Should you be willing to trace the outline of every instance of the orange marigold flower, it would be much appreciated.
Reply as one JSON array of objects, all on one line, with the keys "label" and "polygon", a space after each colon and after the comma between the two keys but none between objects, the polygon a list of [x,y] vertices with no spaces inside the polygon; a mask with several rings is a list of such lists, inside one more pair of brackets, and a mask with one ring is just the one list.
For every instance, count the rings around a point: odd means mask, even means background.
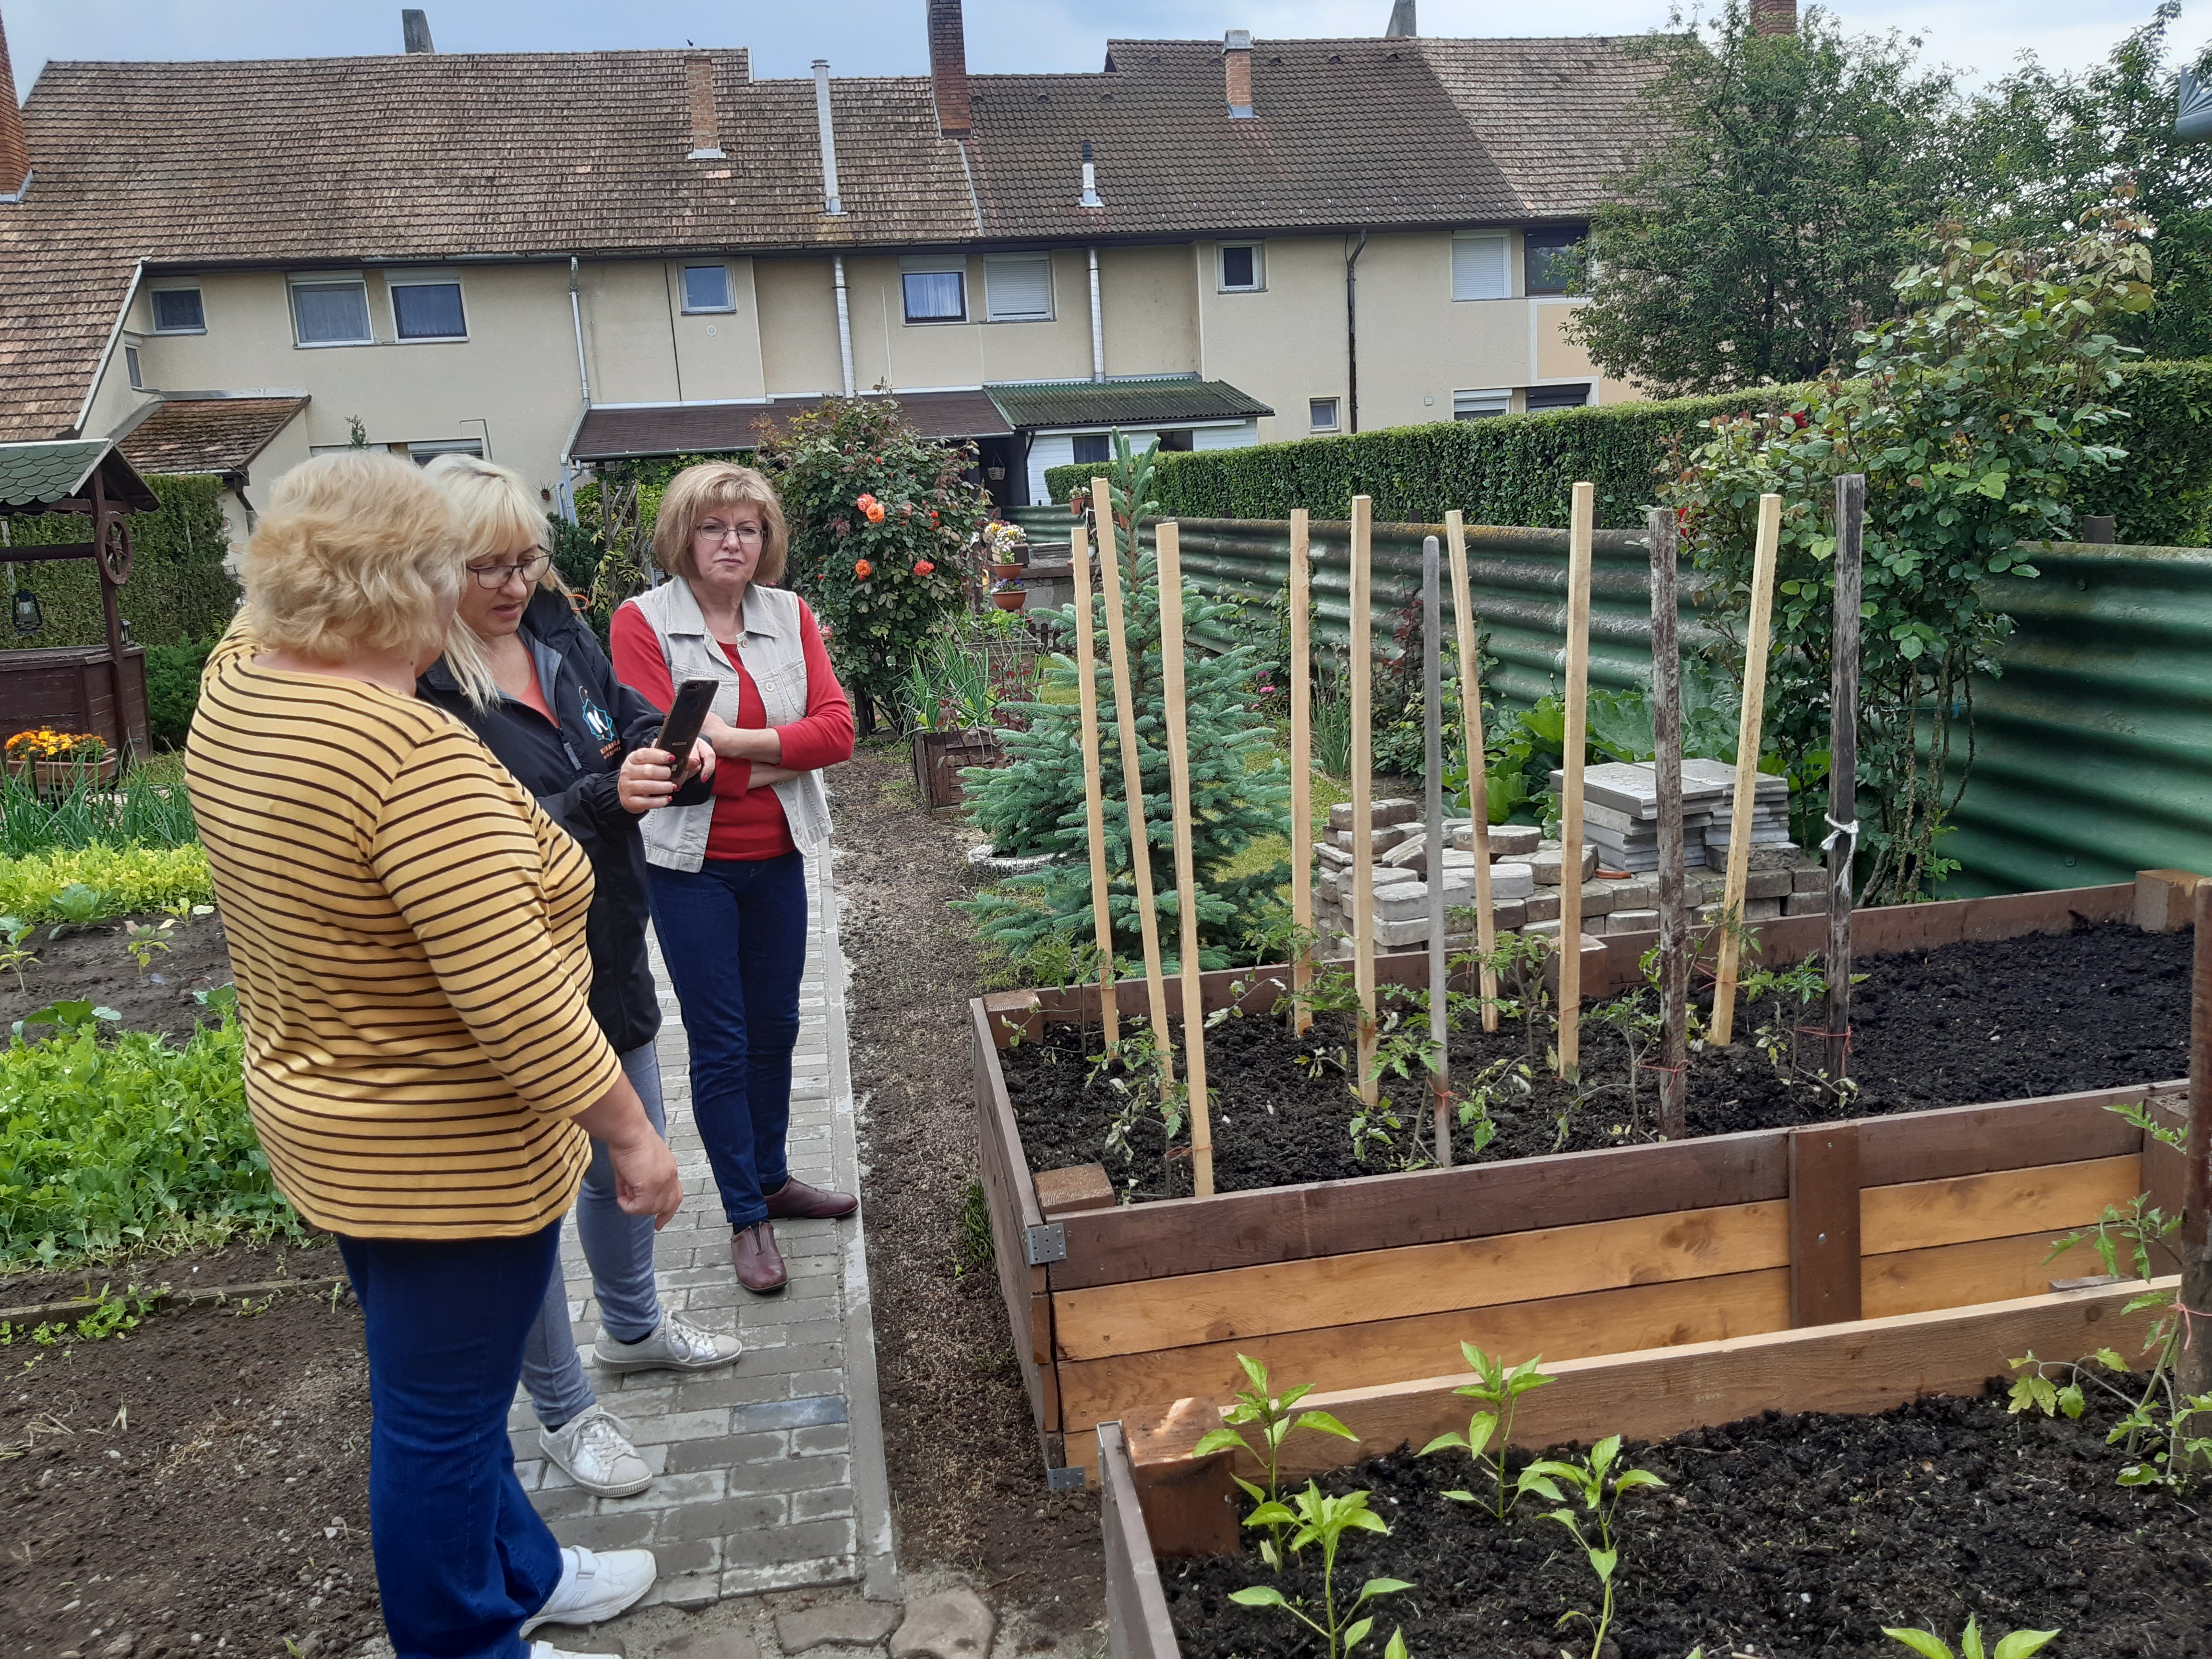
[{"label": "orange marigold flower", "polygon": [[854,572],[857,578],[865,580],[872,575],[872,567],[869,560],[862,559],[856,562],[854,568]]}]

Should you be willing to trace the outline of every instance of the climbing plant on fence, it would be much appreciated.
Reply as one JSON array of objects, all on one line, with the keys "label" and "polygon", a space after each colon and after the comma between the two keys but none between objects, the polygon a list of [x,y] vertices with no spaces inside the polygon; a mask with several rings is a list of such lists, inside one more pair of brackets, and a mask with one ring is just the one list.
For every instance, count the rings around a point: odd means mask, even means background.
[{"label": "climbing plant on fence", "polygon": [[[146,480],[161,504],[156,511],[132,515],[131,524],[135,558],[133,574],[119,594],[121,614],[131,622],[133,641],[143,645],[172,645],[216,637],[228,625],[239,591],[222,566],[228,550],[228,529],[220,504],[221,480],[213,475],[156,476]],[[9,643],[26,647],[106,644],[106,627],[98,574],[91,560],[17,564],[16,581],[38,595],[46,623],[36,635],[13,636]],[[74,514],[11,518],[5,524],[11,545],[26,546],[82,542],[88,538],[88,520]]]},{"label": "climbing plant on fence", "polygon": [[[1300,506],[1321,518],[1347,518],[1352,495],[1370,494],[1378,521],[1435,522],[1454,507],[1478,524],[1564,527],[1572,483],[1583,478],[1595,483],[1600,526],[1635,529],[1656,494],[1671,441],[1717,417],[1794,408],[1810,388],[1790,385],[1710,397],[1415,426],[1161,458],[1158,490],[1164,516],[1282,520]],[[2206,544],[2212,525],[2212,361],[2127,364],[2105,400],[2122,415],[2112,440],[2130,452],[2126,465],[2075,479],[2069,499],[2077,513],[2114,514],[2120,541],[2147,544]],[[1088,485],[1092,466],[1053,467],[1047,485],[1060,501]]]}]

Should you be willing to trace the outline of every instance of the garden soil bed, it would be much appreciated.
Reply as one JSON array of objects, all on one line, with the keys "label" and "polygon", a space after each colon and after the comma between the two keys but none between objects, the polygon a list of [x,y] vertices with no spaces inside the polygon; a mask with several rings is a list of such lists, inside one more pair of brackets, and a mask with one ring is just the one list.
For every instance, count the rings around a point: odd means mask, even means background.
[{"label": "garden soil bed", "polygon": [[[1761,1026],[1817,1027],[1820,1007],[1739,1006],[1736,1043],[1692,1056],[1688,1122],[1693,1138],[2177,1079],[2187,1072],[2191,933],[2149,933],[2122,922],[2081,926],[2067,933],[1945,945],[1926,952],[1864,957],[1855,967],[1868,977],[1855,989],[1850,1071],[1859,1090],[1841,1105],[1814,1083],[1786,1075],[1750,1040]],[[1275,1018],[1251,1013],[1224,1019],[1206,1033],[1217,1191],[1231,1192],[1376,1174],[1393,1167],[1386,1152],[1358,1161],[1348,1133],[1351,1025],[1344,1015],[1322,1015],[1304,1040]],[[1186,1128],[1181,1156],[1169,1157],[1161,1118],[1143,1111],[1130,1136],[1133,1164],[1108,1153],[1104,1137],[1125,1097],[1094,1078],[1096,1026],[1057,1023],[999,1054],[1030,1166],[1036,1172],[1099,1162],[1138,1200],[1190,1194]],[[1585,1102],[1571,1114],[1563,1145],[1559,1120],[1573,1097],[1536,1057],[1533,1093],[1502,1096],[1493,1113],[1498,1131],[1480,1162],[1649,1141],[1655,1078],[1640,1073],[1635,1112],[1626,1088],[1630,1060],[1620,1035],[1589,1017],[1581,1024]],[[1523,1027],[1509,1019],[1496,1034],[1462,1029],[1450,1037],[1453,1075],[1462,1081],[1493,1062],[1527,1053]],[[1384,1085],[1410,1127],[1420,1117],[1421,1085],[1392,1079]],[[1798,1037],[1808,1071],[1818,1066],[1819,1038]]]},{"label": "garden soil bed", "polygon": [[120,1013],[121,1020],[109,1030],[158,1031],[181,1043],[201,1022],[212,1023],[214,1016],[192,994],[232,982],[226,938],[215,915],[180,921],[170,933],[171,950],[155,956],[143,975],[125,947],[125,922],[158,923],[166,918],[157,914],[135,918],[118,917],[52,939],[53,923],[41,923],[24,944],[39,959],[24,966],[21,989],[12,973],[0,973],[0,1034],[31,1012],[58,1000],[88,1000]]},{"label": "garden soil bed", "polygon": [[[1629,1461],[1661,1476],[1668,1489],[1630,1492],[1618,1512],[1621,1559],[1612,1653],[1622,1659],[1680,1659],[1700,1644],[1710,1659],[1733,1654],[1780,1659],[1882,1659],[1905,1650],[1879,1633],[1881,1626],[1936,1626],[1953,1644],[1970,1613],[1989,1638],[2021,1627],[2063,1631],[2051,1651],[2075,1659],[2212,1655],[2212,1522],[2201,1504],[2118,1487],[2123,1454],[2103,1439],[2116,1414],[2100,1402],[2080,1423],[2008,1416],[2003,1399],[1926,1399],[1875,1417],[1766,1415],[1629,1449]],[[1401,1622],[1416,1659],[1550,1659],[1588,1653],[1589,1626],[1556,1627],[1563,1613],[1596,1611],[1593,1577],[1564,1531],[1528,1500],[1505,1528],[1439,1495],[1469,1483],[1463,1455],[1418,1458],[1403,1449],[1322,1479],[1326,1490],[1369,1489],[1392,1534],[1348,1534],[1339,1563],[1340,1583],[1388,1573],[1416,1587],[1381,1604],[1375,1646]],[[1303,1659],[1318,1650],[1284,1614],[1235,1607],[1230,1591],[1270,1578],[1255,1555],[1158,1563],[1170,1611],[1187,1659]],[[1285,1593],[1315,1597],[1316,1550],[1280,1581]]]},{"label": "garden soil bed", "polygon": [[[350,1299],[307,1291],[153,1314],[121,1337],[40,1345],[18,1332],[0,1362],[0,1655],[127,1654],[131,1659],[234,1653],[343,1655],[380,1630],[368,1524],[368,1395],[360,1317]],[[324,1247],[234,1249],[91,1274],[88,1284],[200,1285],[325,1277],[339,1271],[335,1250]],[[88,1277],[30,1274],[0,1282],[0,1305],[15,1306],[82,1293]]]}]

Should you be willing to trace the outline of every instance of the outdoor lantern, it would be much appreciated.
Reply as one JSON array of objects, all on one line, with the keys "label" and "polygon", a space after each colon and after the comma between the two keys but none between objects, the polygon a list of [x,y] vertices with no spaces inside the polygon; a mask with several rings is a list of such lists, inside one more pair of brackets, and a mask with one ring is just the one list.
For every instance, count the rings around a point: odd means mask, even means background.
[{"label": "outdoor lantern", "polygon": [[26,586],[18,586],[13,599],[13,615],[15,629],[21,634],[32,634],[40,631],[43,626],[42,609],[36,595]]}]

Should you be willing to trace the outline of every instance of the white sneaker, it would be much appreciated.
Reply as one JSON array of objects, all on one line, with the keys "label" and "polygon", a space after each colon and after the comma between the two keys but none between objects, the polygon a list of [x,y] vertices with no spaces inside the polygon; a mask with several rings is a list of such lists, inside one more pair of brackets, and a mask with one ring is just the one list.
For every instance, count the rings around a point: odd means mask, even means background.
[{"label": "white sneaker", "polygon": [[518,1633],[526,1636],[540,1625],[550,1623],[581,1626],[606,1621],[628,1609],[646,1594],[657,1577],[657,1564],[652,1551],[641,1549],[597,1553],[580,1546],[562,1548],[562,1573],[557,1587],[538,1612],[523,1622]]},{"label": "white sneaker", "polygon": [[585,1655],[556,1649],[549,1643],[539,1641],[532,1644],[528,1652],[528,1659],[620,1659],[617,1655]]},{"label": "white sneaker", "polygon": [[628,1497],[644,1491],[653,1480],[652,1471],[633,1446],[627,1424],[596,1403],[558,1430],[540,1429],[538,1439],[544,1454],[573,1478],[578,1486],[601,1497]]},{"label": "white sneaker", "polygon": [[660,1369],[695,1371],[708,1370],[732,1364],[743,1351],[737,1337],[712,1334],[670,1314],[665,1314],[657,1329],[635,1344],[614,1340],[603,1332],[593,1340],[593,1361],[601,1367],[618,1373]]}]

